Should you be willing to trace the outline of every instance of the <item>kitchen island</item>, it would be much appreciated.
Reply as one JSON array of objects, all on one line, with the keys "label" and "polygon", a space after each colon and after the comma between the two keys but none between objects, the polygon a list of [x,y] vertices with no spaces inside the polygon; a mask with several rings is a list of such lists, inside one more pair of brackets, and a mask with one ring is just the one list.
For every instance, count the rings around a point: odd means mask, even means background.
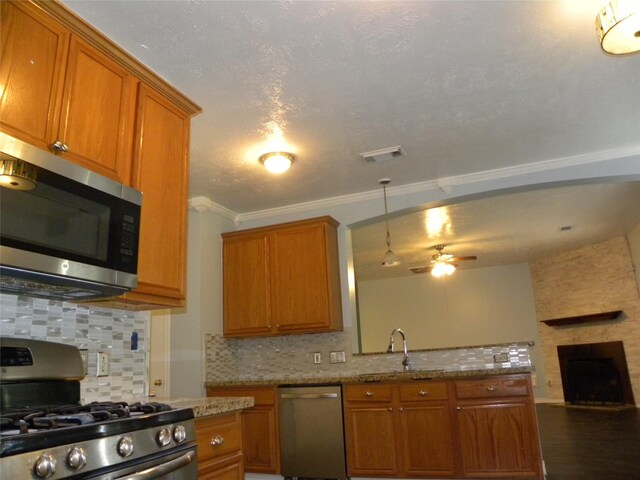
[{"label": "kitchen island", "polygon": [[216,397],[254,396],[257,405],[243,411],[243,423],[252,427],[243,429],[246,471],[279,474],[279,450],[278,387],[318,384],[342,385],[347,468],[349,477],[420,478],[501,478],[542,479],[543,472],[530,366],[473,370],[422,370],[315,377],[251,379],[206,382],[207,394]]}]

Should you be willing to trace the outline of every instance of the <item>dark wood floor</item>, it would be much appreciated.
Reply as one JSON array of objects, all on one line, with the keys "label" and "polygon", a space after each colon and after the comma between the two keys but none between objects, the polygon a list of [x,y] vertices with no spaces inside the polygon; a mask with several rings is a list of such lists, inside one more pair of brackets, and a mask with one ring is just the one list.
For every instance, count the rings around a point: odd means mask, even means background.
[{"label": "dark wood floor", "polygon": [[538,404],[537,409],[543,456],[546,466],[547,480],[640,480],[640,414],[638,409],[619,411],[586,410],[546,404]]}]

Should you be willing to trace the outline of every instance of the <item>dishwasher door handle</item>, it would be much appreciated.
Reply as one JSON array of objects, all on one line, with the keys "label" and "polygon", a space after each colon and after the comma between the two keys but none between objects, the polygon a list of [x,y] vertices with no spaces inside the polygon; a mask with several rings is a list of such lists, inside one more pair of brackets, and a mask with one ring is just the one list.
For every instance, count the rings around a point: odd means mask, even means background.
[{"label": "dishwasher door handle", "polygon": [[296,394],[292,394],[284,393],[279,395],[281,399],[319,399],[338,398],[338,393],[318,393]]}]

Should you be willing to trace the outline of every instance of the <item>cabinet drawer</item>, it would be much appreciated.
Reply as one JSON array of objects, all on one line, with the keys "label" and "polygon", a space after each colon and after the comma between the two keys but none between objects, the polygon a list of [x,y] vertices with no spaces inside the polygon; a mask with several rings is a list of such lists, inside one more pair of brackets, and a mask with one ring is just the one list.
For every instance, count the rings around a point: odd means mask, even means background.
[{"label": "cabinet drawer", "polygon": [[258,406],[262,405],[267,406],[275,405],[276,396],[275,387],[235,387],[231,388],[207,388],[207,396],[212,397],[254,397],[254,405]]},{"label": "cabinet drawer", "polygon": [[399,384],[399,395],[401,401],[418,401],[439,400],[443,400],[448,398],[447,386],[446,382],[427,382],[417,381],[415,382]]},{"label": "cabinet drawer", "polygon": [[234,454],[241,451],[242,440],[241,435],[241,425],[239,413],[234,413],[225,415],[206,417],[196,419],[196,429],[198,448],[198,461],[201,462],[212,459],[216,459],[225,456]]},{"label": "cabinet drawer", "polygon": [[368,384],[364,385],[347,385],[344,389],[344,397],[347,402],[390,402],[392,399],[392,386],[387,384]]},{"label": "cabinet drawer", "polygon": [[525,396],[529,394],[528,382],[526,378],[500,378],[477,380],[460,381],[456,382],[456,394],[458,399],[473,398],[485,398],[513,396]]}]

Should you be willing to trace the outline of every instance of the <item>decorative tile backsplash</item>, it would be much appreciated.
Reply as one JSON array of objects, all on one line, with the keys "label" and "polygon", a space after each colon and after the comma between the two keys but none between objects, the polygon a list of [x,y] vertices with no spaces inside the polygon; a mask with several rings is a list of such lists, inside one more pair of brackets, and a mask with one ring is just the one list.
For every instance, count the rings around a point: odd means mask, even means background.
[{"label": "decorative tile backsplash", "polygon": [[[350,330],[342,332],[243,339],[227,339],[219,335],[205,335],[206,363],[206,380],[210,382],[299,378],[320,378],[346,376],[370,373],[389,373],[402,371],[403,353],[352,355]],[[524,342],[506,345],[486,346],[410,352],[414,370],[437,370],[442,369],[458,371],[522,367],[531,368],[530,346]],[[346,363],[329,363],[330,353],[336,351],[345,351]],[[318,351],[322,359],[321,364],[314,364],[313,356]],[[505,361],[495,362],[495,354],[505,354]]]},{"label": "decorative tile backsplash", "polygon": [[[88,352],[88,375],[81,383],[82,402],[113,400],[129,400],[142,396],[146,392],[147,352],[148,329],[150,314],[146,312],[136,312],[112,309],[12,295],[0,294],[0,335],[12,337],[29,338],[73,345]],[[97,352],[108,352],[110,356],[110,375],[103,377],[96,377],[97,365]],[[131,337],[135,331],[138,336],[138,348],[135,352],[131,350]]]}]

